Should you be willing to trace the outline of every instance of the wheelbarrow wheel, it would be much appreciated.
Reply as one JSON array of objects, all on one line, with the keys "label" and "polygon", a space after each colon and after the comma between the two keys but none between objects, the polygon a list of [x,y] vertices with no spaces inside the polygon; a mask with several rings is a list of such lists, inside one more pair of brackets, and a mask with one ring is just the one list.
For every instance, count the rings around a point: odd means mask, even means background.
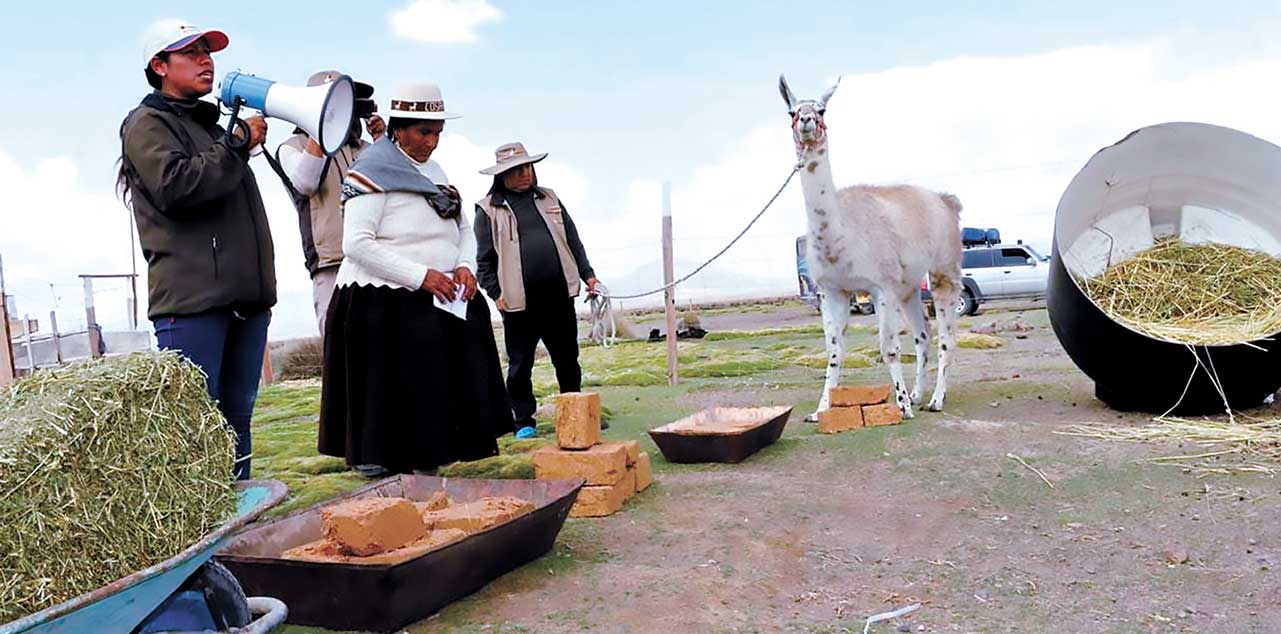
[{"label": "wheelbarrow wheel", "polygon": [[202,591],[214,620],[220,629],[239,628],[248,625],[252,619],[249,603],[241,586],[233,574],[217,561],[211,560],[202,566],[192,578],[190,589]]}]

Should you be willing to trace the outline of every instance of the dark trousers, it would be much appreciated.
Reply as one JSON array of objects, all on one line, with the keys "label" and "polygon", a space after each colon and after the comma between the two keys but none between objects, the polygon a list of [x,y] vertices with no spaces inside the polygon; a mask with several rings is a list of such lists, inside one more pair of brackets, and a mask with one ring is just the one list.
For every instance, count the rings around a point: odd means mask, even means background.
[{"label": "dark trousers", "polygon": [[581,370],[578,360],[577,321],[572,298],[547,299],[532,296],[527,299],[527,308],[523,311],[502,313],[505,345],[508,358],[507,387],[518,427],[530,422],[537,408],[532,386],[531,377],[537,344],[541,341],[547,350],[555,370],[560,393],[581,391]]},{"label": "dark trousers", "polygon": [[258,391],[271,312],[243,313],[222,309],[193,315],[163,317],[153,321],[159,346],[163,350],[177,350],[206,373],[209,393],[236,434],[235,473],[238,480],[250,478],[251,434],[251,418]]}]

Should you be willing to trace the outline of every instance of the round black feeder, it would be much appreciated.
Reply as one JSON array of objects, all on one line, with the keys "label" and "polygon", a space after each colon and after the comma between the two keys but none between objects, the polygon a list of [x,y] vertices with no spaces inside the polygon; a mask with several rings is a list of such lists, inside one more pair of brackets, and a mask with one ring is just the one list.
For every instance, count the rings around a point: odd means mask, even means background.
[{"label": "round black feeder", "polygon": [[1232,409],[1259,407],[1281,388],[1281,341],[1278,336],[1228,345],[1189,345],[1150,337],[1112,320],[1080,289],[1074,276],[1089,278],[1153,245],[1154,239],[1174,235],[1188,243],[1215,242],[1260,250],[1281,258],[1281,148],[1240,131],[1199,123],[1169,123],[1142,128],[1095,154],[1072,181],[1060,200],[1056,213],[1047,300],[1050,320],[1060,343],[1079,368],[1095,381],[1097,398],[1117,410],[1196,415],[1223,412],[1224,402],[1207,368],[1212,368]]}]

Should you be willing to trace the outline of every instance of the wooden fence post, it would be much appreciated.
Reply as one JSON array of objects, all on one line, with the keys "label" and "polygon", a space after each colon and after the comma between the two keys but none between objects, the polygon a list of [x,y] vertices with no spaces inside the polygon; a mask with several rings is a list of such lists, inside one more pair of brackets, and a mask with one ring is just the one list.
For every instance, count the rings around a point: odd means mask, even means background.
[{"label": "wooden fence post", "polygon": [[674,278],[674,259],[672,237],[671,187],[669,182],[663,182],[663,196],[662,239],[665,294],[666,340],[669,385],[675,385],[679,383],[678,369],[675,304],[675,289],[672,285]]}]

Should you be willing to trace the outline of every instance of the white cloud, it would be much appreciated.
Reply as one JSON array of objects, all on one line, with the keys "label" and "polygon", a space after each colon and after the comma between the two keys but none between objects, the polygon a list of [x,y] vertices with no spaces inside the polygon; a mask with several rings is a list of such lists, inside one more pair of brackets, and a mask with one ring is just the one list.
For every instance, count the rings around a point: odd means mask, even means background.
[{"label": "white cloud", "polygon": [[[1094,152],[1139,127],[1174,120],[1207,122],[1232,127],[1274,141],[1281,138],[1281,121],[1274,115],[1281,103],[1281,89],[1268,79],[1281,73],[1281,57],[1263,55],[1208,67],[1206,61],[1162,41],[1126,46],[1077,48],[1012,58],[964,58],[861,75],[845,75],[826,112],[835,184],[909,182],[957,194],[965,205],[963,224],[1000,227],[1005,239],[1023,239],[1048,250],[1057,200],[1073,176]],[[752,130],[722,157],[673,184],[673,219],[676,259],[705,259],[719,249],[744,226],[782,182],[795,159],[783,104],[772,87],[768,92],[769,121]],[[659,183],[638,179],[624,191],[621,215],[576,218],[602,281],[625,274],[659,254]],[[800,184],[795,179],[773,208],[719,263],[782,292],[795,292],[794,240],[806,230]],[[827,86],[791,86],[799,98],[816,98]],[[1196,70],[1188,70],[1179,59],[1196,59]]]},{"label": "white cloud", "polygon": [[[15,296],[19,311],[36,319],[47,329],[49,311],[57,310],[60,330],[83,329],[85,318],[81,274],[128,273],[132,269],[128,242],[132,231],[129,213],[111,191],[107,171],[100,174],[102,186],[86,189],[72,160],[66,156],[44,159],[27,168],[0,151],[0,189],[6,192],[4,226],[0,233],[0,254],[3,258],[6,292]],[[97,281],[95,299],[99,321],[111,329],[127,325],[128,282],[124,280]],[[139,281],[140,318],[145,318],[146,293],[145,266],[139,251],[138,264],[144,277]]]},{"label": "white cloud", "polygon": [[415,0],[406,7],[392,12],[389,18],[394,34],[407,39],[436,44],[472,43],[478,39],[474,29],[479,25],[500,19],[504,14],[486,0]]}]

